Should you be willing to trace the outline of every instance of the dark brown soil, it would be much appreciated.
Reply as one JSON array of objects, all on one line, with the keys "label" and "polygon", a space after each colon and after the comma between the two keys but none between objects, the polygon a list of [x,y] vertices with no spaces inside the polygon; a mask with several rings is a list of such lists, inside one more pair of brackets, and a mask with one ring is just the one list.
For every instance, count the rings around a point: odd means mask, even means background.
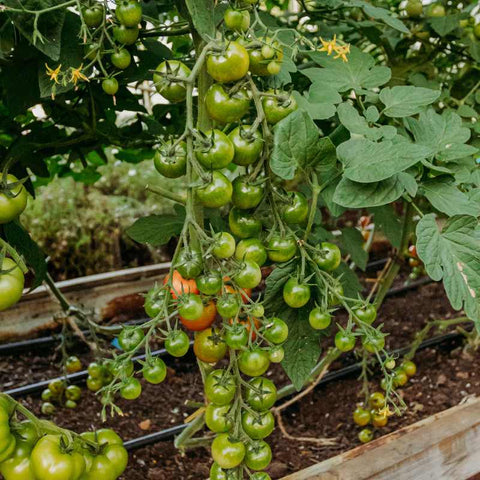
[{"label": "dark brown soil", "polygon": [[[298,437],[335,438],[337,443],[332,447],[323,447],[313,442],[286,440],[277,429],[269,439],[275,456],[269,471],[274,480],[359,445],[357,434],[359,430],[351,420],[352,412],[360,398],[360,382],[353,376],[319,387],[283,413],[285,427],[289,434]],[[391,417],[388,426],[376,432],[376,437],[385,434],[455,405],[469,395],[480,395],[480,354],[466,355],[458,345],[450,344],[441,348],[424,350],[417,355],[418,374],[400,391],[409,410],[401,417]],[[185,400],[202,401],[201,383],[192,359],[179,361],[168,360],[170,369],[166,382],[158,386],[146,385],[143,395],[134,402],[118,401],[125,416],[108,419],[107,424],[115,429],[127,440],[176,425],[183,421],[194,410],[185,406]],[[389,349],[404,346],[410,342],[414,334],[431,318],[447,318],[458,314],[452,311],[440,285],[432,284],[403,296],[390,298],[384,303],[379,321],[385,324],[384,331],[390,333],[387,342]],[[122,479],[138,480],[207,479],[211,461],[209,453],[201,447],[182,456],[169,440],[131,452],[129,466]],[[2,390],[15,386],[22,382],[26,383],[55,376],[59,372],[52,364],[54,357],[52,351],[40,351],[0,357],[0,386]],[[73,411],[62,409],[52,419],[63,426],[79,431],[100,426],[100,404],[92,393],[86,391],[79,408]],[[288,381],[284,374],[278,366],[269,373],[280,386]],[[26,397],[24,403],[38,413],[40,402],[38,398]],[[355,360],[352,355],[337,363],[333,369]],[[378,379],[373,378],[371,388],[376,388]]]}]

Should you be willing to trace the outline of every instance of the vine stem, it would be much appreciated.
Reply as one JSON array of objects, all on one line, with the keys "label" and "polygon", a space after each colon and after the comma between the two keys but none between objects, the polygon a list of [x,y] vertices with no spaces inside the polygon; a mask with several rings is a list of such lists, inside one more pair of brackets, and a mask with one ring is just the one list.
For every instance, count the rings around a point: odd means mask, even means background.
[{"label": "vine stem", "polygon": [[171,191],[159,186],[151,187],[153,186],[146,185],[146,190],[159,195],[175,202],[181,205],[185,205],[186,203],[184,198],[179,195],[178,195]]},{"label": "vine stem", "polygon": [[1,238],[0,239],[0,249],[5,249],[6,251],[12,258],[24,274],[28,272],[28,268],[21,257],[14,248]]}]

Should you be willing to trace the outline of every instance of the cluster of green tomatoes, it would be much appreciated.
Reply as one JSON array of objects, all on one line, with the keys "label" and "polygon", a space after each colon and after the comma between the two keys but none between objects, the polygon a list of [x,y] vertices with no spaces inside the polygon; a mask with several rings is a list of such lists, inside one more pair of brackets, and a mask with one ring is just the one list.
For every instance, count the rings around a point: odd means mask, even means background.
[{"label": "cluster of green tomatoes", "polygon": [[128,455],[121,439],[113,430],[103,429],[93,432],[85,432],[79,435],[58,428],[49,423],[44,423],[38,419],[16,420],[15,408],[6,397],[0,397],[0,473],[5,480],[115,480],[124,472],[128,461]]}]

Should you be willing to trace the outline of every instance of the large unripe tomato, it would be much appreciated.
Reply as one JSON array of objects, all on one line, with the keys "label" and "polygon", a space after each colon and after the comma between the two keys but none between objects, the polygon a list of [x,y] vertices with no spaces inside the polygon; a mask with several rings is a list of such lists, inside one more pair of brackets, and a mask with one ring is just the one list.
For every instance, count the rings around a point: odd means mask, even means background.
[{"label": "large unripe tomato", "polygon": [[0,463],[12,456],[14,452],[15,447],[16,443],[16,439],[11,431],[10,426],[10,421],[11,409],[6,400],[0,398]]},{"label": "large unripe tomato", "polygon": [[290,236],[283,236],[279,234],[275,234],[270,237],[267,246],[268,257],[274,262],[280,263],[289,261],[296,254],[297,250],[297,245],[294,237]]},{"label": "large unripe tomato", "polygon": [[[160,73],[154,73],[153,78],[156,90],[166,99],[172,103],[177,103],[183,101],[186,96],[186,90],[185,83],[180,79],[187,79],[192,71],[183,63],[177,60],[169,60],[163,62],[157,66],[156,71]],[[170,76],[179,78],[178,79],[172,80],[166,77]]]},{"label": "large unripe tomato", "polygon": [[272,458],[272,454],[270,446],[264,440],[248,443],[245,458],[245,463],[247,467],[253,470],[263,470],[268,467],[270,463]]},{"label": "large unripe tomato", "polygon": [[95,28],[99,27],[102,23],[105,15],[103,6],[99,3],[94,4],[94,5],[86,7],[82,9],[82,17],[86,25],[91,28]]},{"label": "large unripe tomato", "polygon": [[235,380],[232,374],[229,373],[225,370],[218,369],[213,371],[206,377],[205,384],[205,397],[213,404],[221,406],[230,404],[235,396],[236,388]]},{"label": "large unripe tomato", "polygon": [[260,221],[251,214],[236,208],[232,208],[229,213],[229,227],[233,234],[240,238],[245,238],[258,237],[262,229],[262,225]]},{"label": "large unripe tomato", "polygon": [[226,354],[227,350],[227,346],[223,337],[218,330],[213,330],[208,328],[196,334],[194,342],[194,352],[198,359],[206,363],[215,363],[222,359]]},{"label": "large unripe tomato", "polygon": [[233,162],[238,165],[245,166],[255,163],[259,158],[263,149],[263,138],[259,130],[251,131],[251,126],[241,125],[230,132],[229,137],[233,144],[235,153],[234,154]]},{"label": "large unripe tomato", "polygon": [[230,258],[234,254],[235,250],[235,239],[230,233],[226,232],[220,232],[215,235],[212,250],[213,255],[220,259]]},{"label": "large unripe tomato", "polygon": [[241,349],[247,345],[249,338],[249,332],[245,325],[239,323],[228,328],[225,335],[225,342],[229,347],[237,350]]},{"label": "large unripe tomato", "polygon": [[218,171],[212,171],[211,176],[209,181],[197,189],[196,194],[198,200],[203,206],[211,208],[218,208],[228,204],[232,198],[232,193],[233,189],[232,184],[228,178],[222,173]]},{"label": "large unripe tomato", "polygon": [[[6,179],[8,192],[0,192],[0,224],[2,224],[10,222],[16,218],[25,210],[27,203],[27,193],[23,185],[20,184],[12,188],[8,188],[8,186],[18,182],[18,180],[14,175],[8,174]],[[0,183],[4,178],[0,177]]]},{"label": "large unripe tomato", "polygon": [[235,41],[231,41],[219,52],[212,52],[207,58],[207,71],[212,78],[218,82],[223,83],[230,83],[241,79],[247,74],[249,66],[249,56],[247,50],[239,43]]},{"label": "large unripe tomato", "polygon": [[128,68],[131,62],[131,55],[129,51],[123,48],[120,48],[119,50],[113,53],[112,54],[110,58],[113,65],[117,68],[122,70]]},{"label": "large unripe tomato", "polygon": [[197,277],[196,281],[197,287],[202,294],[206,295],[215,295],[221,290],[223,283],[220,273],[211,271]]},{"label": "large unripe tomato", "polygon": [[170,141],[163,145],[156,151],[154,158],[154,165],[157,171],[168,178],[178,178],[186,173],[187,157],[186,143],[183,141],[174,146],[174,141]]},{"label": "large unripe tomato", "polygon": [[82,455],[74,451],[70,453],[65,452],[61,445],[61,436],[48,434],[41,438],[36,444],[31,453],[31,465],[36,480],[78,480],[85,470],[85,461]]},{"label": "large unripe tomato", "polygon": [[205,106],[210,117],[218,122],[223,124],[236,122],[246,115],[249,109],[250,99],[246,89],[242,89],[231,92],[221,84],[213,84],[206,93],[205,98]]},{"label": "large unripe tomato", "polygon": [[262,277],[261,269],[255,262],[248,260],[244,260],[241,264],[239,268],[233,276],[233,279],[238,286],[243,289],[251,289],[257,287],[261,281]]},{"label": "large unripe tomato", "polygon": [[24,284],[24,277],[23,273],[18,266],[12,259],[5,257],[0,267],[0,271],[9,272],[0,274],[0,311],[8,309],[19,301],[22,295]]},{"label": "large unripe tomato", "polygon": [[240,241],[237,246],[235,252],[235,258],[242,261],[247,260],[255,262],[257,265],[262,266],[267,259],[267,252],[262,242],[257,238],[248,238]]},{"label": "large unripe tomato", "polygon": [[119,22],[128,27],[133,27],[138,26],[141,20],[142,16],[142,8],[139,2],[135,0],[124,0],[116,7],[115,13]]},{"label": "large unripe tomato", "polygon": [[126,45],[133,45],[136,41],[138,37],[139,33],[138,27],[130,27],[132,28],[127,27],[122,24],[114,26],[113,31],[113,36],[116,41],[121,44]]},{"label": "large unripe tomato", "polygon": [[323,242],[319,247],[319,251],[314,254],[314,260],[320,269],[329,272],[337,269],[341,262],[341,252],[338,246],[334,244],[327,242]]},{"label": "large unripe tomato", "polygon": [[[181,249],[176,260],[176,266],[177,270],[182,277],[187,279],[191,279],[196,277],[202,272],[203,266],[203,258],[202,254],[198,251],[188,247]],[[177,292],[178,296],[181,292]]]},{"label": "large unripe tomato", "polygon": [[231,8],[227,8],[224,15],[224,21],[227,28],[234,31],[239,32],[243,32],[247,31],[250,25],[250,13],[246,10],[239,10]]},{"label": "large unripe tomato", "polygon": [[310,286],[307,284],[300,283],[296,277],[290,277],[285,284],[283,290],[283,297],[286,304],[293,308],[300,308],[304,306],[310,300],[311,294]]},{"label": "large unripe tomato", "polygon": [[255,440],[260,440],[270,435],[274,429],[275,423],[273,415],[270,411],[262,412],[258,412],[244,411],[242,415],[242,426],[245,433],[251,438]]},{"label": "large unripe tomato", "polygon": [[215,129],[216,130],[205,132],[205,140],[202,144],[197,146],[196,151],[196,158],[207,170],[216,170],[224,168],[234,159],[234,147],[229,137],[219,130]]},{"label": "large unripe tomato", "polygon": [[259,205],[264,195],[264,187],[262,183],[250,183],[248,180],[248,176],[238,176],[233,182],[232,204],[239,209],[253,209]]},{"label": "large unripe tomato", "polygon": [[231,405],[217,406],[209,403],[205,411],[205,422],[207,427],[212,431],[216,433],[222,433],[227,432],[232,429],[233,424],[232,419],[228,417],[230,411]]},{"label": "large unripe tomato", "polygon": [[16,439],[15,448],[11,456],[0,464],[0,473],[5,480],[34,480],[35,478],[31,463],[30,457],[35,441],[36,440],[26,440],[22,438],[23,432],[18,435],[15,435]]},{"label": "large unripe tomato", "polygon": [[180,321],[188,330],[195,331],[200,331],[211,326],[215,320],[216,315],[217,311],[215,303],[212,299],[208,304],[204,305],[202,315],[198,318],[194,320],[188,320],[181,316],[179,317]]},{"label": "large unripe tomato", "polygon": [[241,464],[245,456],[245,445],[240,441],[236,441],[230,438],[229,434],[225,433],[217,435],[217,436],[212,443],[211,451],[214,461],[222,468],[229,469],[234,468]]},{"label": "large unripe tomato", "polygon": [[446,14],[445,7],[442,5],[438,3],[432,3],[427,7],[426,12],[427,17],[444,17]]},{"label": "large unripe tomato", "polygon": [[285,222],[290,225],[297,224],[301,224],[305,222],[308,216],[309,209],[307,199],[302,193],[298,192],[294,192],[290,195],[288,204],[283,206],[282,212],[282,216]]},{"label": "large unripe tomato", "polygon": [[270,409],[275,404],[277,397],[277,389],[272,381],[264,377],[258,377],[250,380],[249,383],[250,387],[246,391],[246,400],[251,408],[257,411],[264,411]]},{"label": "large unripe tomato", "polygon": [[118,337],[118,342],[120,346],[124,351],[129,352],[134,350],[141,344],[145,337],[145,335],[141,327],[137,327],[128,326],[123,328]]},{"label": "large unripe tomato", "polygon": [[246,375],[253,377],[257,377],[263,375],[268,369],[270,362],[267,352],[258,348],[253,348],[255,349],[243,351],[240,355],[238,359],[238,364],[240,371]]},{"label": "large unripe tomato", "polygon": [[[284,118],[297,109],[297,103],[295,99],[290,95],[286,96],[282,96],[281,98],[269,96],[262,99],[262,103],[265,115],[267,122],[271,124],[275,124]],[[273,94],[275,92],[271,91],[269,93]]]},{"label": "large unripe tomato", "polygon": [[408,16],[411,17],[418,17],[422,15],[423,11],[423,5],[421,0],[409,0],[406,5],[405,9]]}]

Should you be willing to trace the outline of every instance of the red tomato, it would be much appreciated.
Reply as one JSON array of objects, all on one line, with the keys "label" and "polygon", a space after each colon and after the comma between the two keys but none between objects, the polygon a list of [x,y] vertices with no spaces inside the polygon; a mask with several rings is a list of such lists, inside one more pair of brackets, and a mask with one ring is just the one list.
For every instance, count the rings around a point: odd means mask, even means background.
[{"label": "red tomato", "polygon": [[[172,285],[171,292],[172,298],[175,299],[180,295],[184,293],[192,293],[196,294],[199,293],[196,283],[194,279],[184,279],[177,270],[174,270],[172,278],[171,287]],[[169,280],[169,276],[167,275],[164,280],[163,284],[167,284]]]},{"label": "red tomato", "polygon": [[201,317],[195,320],[188,320],[179,316],[180,321],[188,330],[195,331],[200,331],[210,327],[213,323],[216,317],[217,312],[215,303],[212,299],[208,304],[204,306],[204,309]]}]

